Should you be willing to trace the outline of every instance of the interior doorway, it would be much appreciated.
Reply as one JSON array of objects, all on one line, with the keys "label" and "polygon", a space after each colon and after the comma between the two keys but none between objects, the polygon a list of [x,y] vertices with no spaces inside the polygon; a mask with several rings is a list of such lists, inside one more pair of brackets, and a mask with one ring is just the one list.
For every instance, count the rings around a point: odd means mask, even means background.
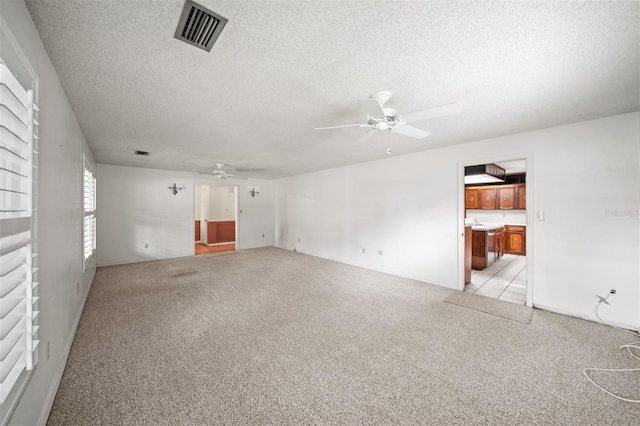
[{"label": "interior doorway", "polygon": [[463,228],[459,263],[463,264],[459,289],[482,296],[493,298],[513,303],[532,306],[531,242],[530,211],[530,158],[502,159],[495,161],[460,164],[460,221]]},{"label": "interior doorway", "polygon": [[198,184],[194,185],[194,216],[195,220],[194,251],[195,255],[225,251],[231,251],[236,249],[237,226],[237,187],[233,185],[219,185]]}]

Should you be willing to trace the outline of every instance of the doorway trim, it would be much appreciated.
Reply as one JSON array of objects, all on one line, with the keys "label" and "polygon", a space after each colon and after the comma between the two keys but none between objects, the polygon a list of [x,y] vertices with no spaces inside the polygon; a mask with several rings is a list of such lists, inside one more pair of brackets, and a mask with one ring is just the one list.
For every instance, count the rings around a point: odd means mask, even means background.
[{"label": "doorway trim", "polygon": [[526,247],[527,268],[526,273],[527,284],[526,289],[526,306],[533,307],[534,269],[534,245],[533,238],[534,198],[532,197],[534,181],[533,152],[527,153],[501,156],[495,155],[458,162],[458,236],[458,272],[457,289],[464,292],[465,282],[465,240],[464,236],[465,226],[465,192],[464,175],[465,167],[480,164],[484,164],[498,162],[504,162],[524,159],[526,163],[526,191],[527,207],[525,212],[526,218],[526,239],[525,243]]},{"label": "doorway trim", "polygon": [[[199,194],[196,193],[196,186],[201,185],[223,187],[235,187],[235,222],[236,223],[235,230],[235,249],[236,251],[240,249],[239,244],[239,239],[240,215],[241,211],[239,210],[240,186],[239,184],[227,183],[222,183],[200,180],[198,181],[192,181],[192,194],[194,205],[191,222],[192,226],[191,235],[195,235],[195,210],[196,198]],[[193,254],[195,257],[195,243]]]}]

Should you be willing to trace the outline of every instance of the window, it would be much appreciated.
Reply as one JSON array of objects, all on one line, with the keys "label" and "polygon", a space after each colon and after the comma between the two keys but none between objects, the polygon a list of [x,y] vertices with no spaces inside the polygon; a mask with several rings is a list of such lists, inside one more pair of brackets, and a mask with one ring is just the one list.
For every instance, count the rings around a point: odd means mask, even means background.
[{"label": "window", "polygon": [[84,197],[84,209],[83,232],[83,271],[84,271],[95,252],[96,246],[96,180],[90,164],[83,155],[84,179],[83,178]]},{"label": "window", "polygon": [[0,57],[0,404],[4,404],[11,391],[20,383],[25,371],[30,372],[37,363],[37,357],[38,275],[36,247],[37,213],[38,143],[37,129],[38,123],[36,117],[38,109],[34,102],[34,91],[23,87]]}]

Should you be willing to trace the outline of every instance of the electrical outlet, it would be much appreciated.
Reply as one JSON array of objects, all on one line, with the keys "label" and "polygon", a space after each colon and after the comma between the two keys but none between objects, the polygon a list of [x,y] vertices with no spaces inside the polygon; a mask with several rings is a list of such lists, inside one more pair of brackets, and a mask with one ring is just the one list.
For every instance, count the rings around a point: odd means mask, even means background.
[{"label": "electrical outlet", "polygon": [[265,236],[265,234],[262,234],[262,238],[266,237]]},{"label": "electrical outlet", "polygon": [[49,359],[50,355],[50,341],[47,341],[45,345],[45,358],[48,359]]},{"label": "electrical outlet", "polygon": [[362,254],[365,254],[366,253],[366,249],[364,248],[362,248]]},{"label": "electrical outlet", "polygon": [[298,242],[301,242],[301,237],[299,237],[298,240]]},{"label": "electrical outlet", "polygon": [[145,248],[149,248],[149,243],[146,243],[145,246]]},{"label": "electrical outlet", "polygon": [[80,289],[80,285],[78,281],[77,283],[77,293],[79,293]]},{"label": "electrical outlet", "polygon": [[383,250],[379,250],[378,253],[378,255],[383,255]]}]

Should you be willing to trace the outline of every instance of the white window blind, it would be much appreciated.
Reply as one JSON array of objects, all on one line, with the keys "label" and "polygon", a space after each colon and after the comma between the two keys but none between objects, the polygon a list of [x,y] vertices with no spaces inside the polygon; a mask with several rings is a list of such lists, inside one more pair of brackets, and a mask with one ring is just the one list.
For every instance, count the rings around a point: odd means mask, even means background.
[{"label": "white window blind", "polygon": [[89,162],[83,157],[84,171],[83,175],[84,201],[83,241],[83,270],[85,270],[96,249],[96,179]]},{"label": "white window blind", "polygon": [[35,234],[37,213],[37,172],[38,144],[36,116],[38,109],[34,102],[33,90],[24,89],[0,58],[0,404],[3,404],[23,372],[31,370],[37,362],[37,322],[38,310],[37,254],[33,251],[36,243]]}]

